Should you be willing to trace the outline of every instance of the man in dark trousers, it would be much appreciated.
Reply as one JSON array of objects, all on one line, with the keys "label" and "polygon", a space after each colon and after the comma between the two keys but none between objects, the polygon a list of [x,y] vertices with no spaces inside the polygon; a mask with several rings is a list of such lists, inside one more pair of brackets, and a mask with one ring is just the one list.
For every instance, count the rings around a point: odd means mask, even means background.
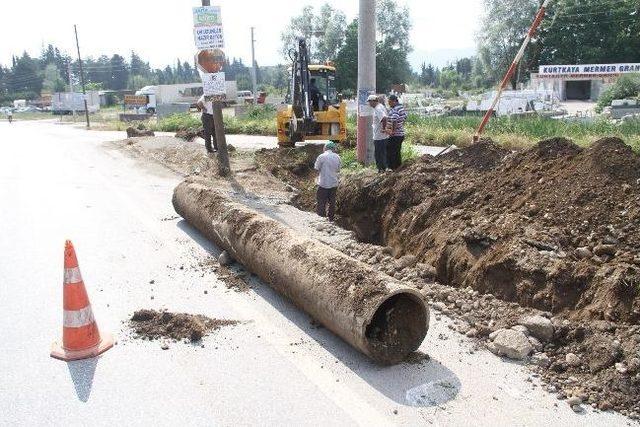
[{"label": "man in dark trousers", "polygon": [[401,155],[401,150],[405,135],[404,124],[407,117],[407,113],[402,104],[400,104],[397,95],[390,95],[388,99],[390,108],[389,115],[389,120],[391,123],[391,134],[388,141],[387,148],[387,166],[394,171],[400,167],[402,162]]},{"label": "man in dark trousers", "polygon": [[205,146],[208,153],[216,153],[218,148],[215,134],[215,130],[213,116],[213,108],[212,101],[207,101],[203,94],[199,99],[197,103],[198,110],[202,112],[201,120],[203,125],[204,131]]},{"label": "man in dark trousers", "polygon": [[389,136],[387,132],[388,115],[385,107],[376,95],[370,95],[367,100],[368,104],[373,110],[373,125],[374,153],[377,168],[379,173],[385,172],[388,166],[387,163],[387,146]]},{"label": "man in dark trousers", "polygon": [[330,221],[334,221],[337,189],[339,180],[339,174],[341,166],[341,160],[339,156],[336,152],[336,143],[330,142],[325,145],[324,153],[317,157],[314,168],[320,172],[317,181],[318,186],[317,193],[317,214],[322,217],[328,217]]}]

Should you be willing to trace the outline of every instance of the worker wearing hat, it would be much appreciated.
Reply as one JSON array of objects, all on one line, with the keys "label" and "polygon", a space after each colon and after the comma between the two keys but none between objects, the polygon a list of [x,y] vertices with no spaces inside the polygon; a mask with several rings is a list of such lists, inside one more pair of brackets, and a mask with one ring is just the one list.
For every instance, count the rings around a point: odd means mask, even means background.
[{"label": "worker wearing hat", "polygon": [[387,168],[387,155],[386,151],[388,138],[390,136],[386,133],[387,121],[387,112],[385,106],[381,103],[376,95],[370,95],[367,100],[368,103],[374,111],[373,124],[373,135],[375,151],[375,159],[377,168],[379,173],[385,172]]},{"label": "worker wearing hat", "polygon": [[337,148],[335,143],[329,142],[324,146],[324,151],[316,160],[314,168],[320,172],[317,181],[317,214],[322,217],[327,217],[333,222],[335,213],[337,189],[339,181],[339,174],[341,166],[341,160],[339,156],[336,152]]}]

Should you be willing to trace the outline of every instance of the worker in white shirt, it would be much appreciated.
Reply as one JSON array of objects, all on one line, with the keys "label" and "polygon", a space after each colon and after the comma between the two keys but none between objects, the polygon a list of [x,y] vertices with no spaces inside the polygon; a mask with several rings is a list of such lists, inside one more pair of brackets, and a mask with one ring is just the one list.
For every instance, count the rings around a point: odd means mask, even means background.
[{"label": "worker in white shirt", "polygon": [[317,214],[322,217],[328,217],[329,221],[334,221],[336,203],[337,189],[339,181],[339,176],[341,165],[341,160],[337,152],[337,147],[335,143],[330,142],[325,145],[324,152],[316,160],[314,168],[319,172],[317,183],[318,184],[317,195]]}]

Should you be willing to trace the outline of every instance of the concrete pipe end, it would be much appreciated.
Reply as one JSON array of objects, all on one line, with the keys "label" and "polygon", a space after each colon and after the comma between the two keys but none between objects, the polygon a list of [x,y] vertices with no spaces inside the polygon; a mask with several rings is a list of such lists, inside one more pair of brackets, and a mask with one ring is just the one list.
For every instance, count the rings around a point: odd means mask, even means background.
[{"label": "concrete pipe end", "polygon": [[410,354],[418,349],[426,336],[429,326],[429,311],[424,300],[419,294],[404,290],[391,295],[379,304],[365,329],[365,337],[369,354],[374,360],[382,364],[389,365],[400,363]]}]

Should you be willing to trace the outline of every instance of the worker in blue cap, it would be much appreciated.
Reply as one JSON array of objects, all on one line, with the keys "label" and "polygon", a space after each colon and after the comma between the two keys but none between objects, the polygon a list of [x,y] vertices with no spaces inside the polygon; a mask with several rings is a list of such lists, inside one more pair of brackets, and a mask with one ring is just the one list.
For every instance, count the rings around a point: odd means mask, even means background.
[{"label": "worker in blue cap", "polygon": [[317,192],[317,214],[322,217],[327,217],[330,221],[334,220],[335,213],[337,189],[339,181],[339,176],[341,165],[341,160],[337,152],[337,147],[335,143],[329,142],[324,146],[324,151],[316,160],[314,168],[319,172],[317,183],[318,187]]}]

